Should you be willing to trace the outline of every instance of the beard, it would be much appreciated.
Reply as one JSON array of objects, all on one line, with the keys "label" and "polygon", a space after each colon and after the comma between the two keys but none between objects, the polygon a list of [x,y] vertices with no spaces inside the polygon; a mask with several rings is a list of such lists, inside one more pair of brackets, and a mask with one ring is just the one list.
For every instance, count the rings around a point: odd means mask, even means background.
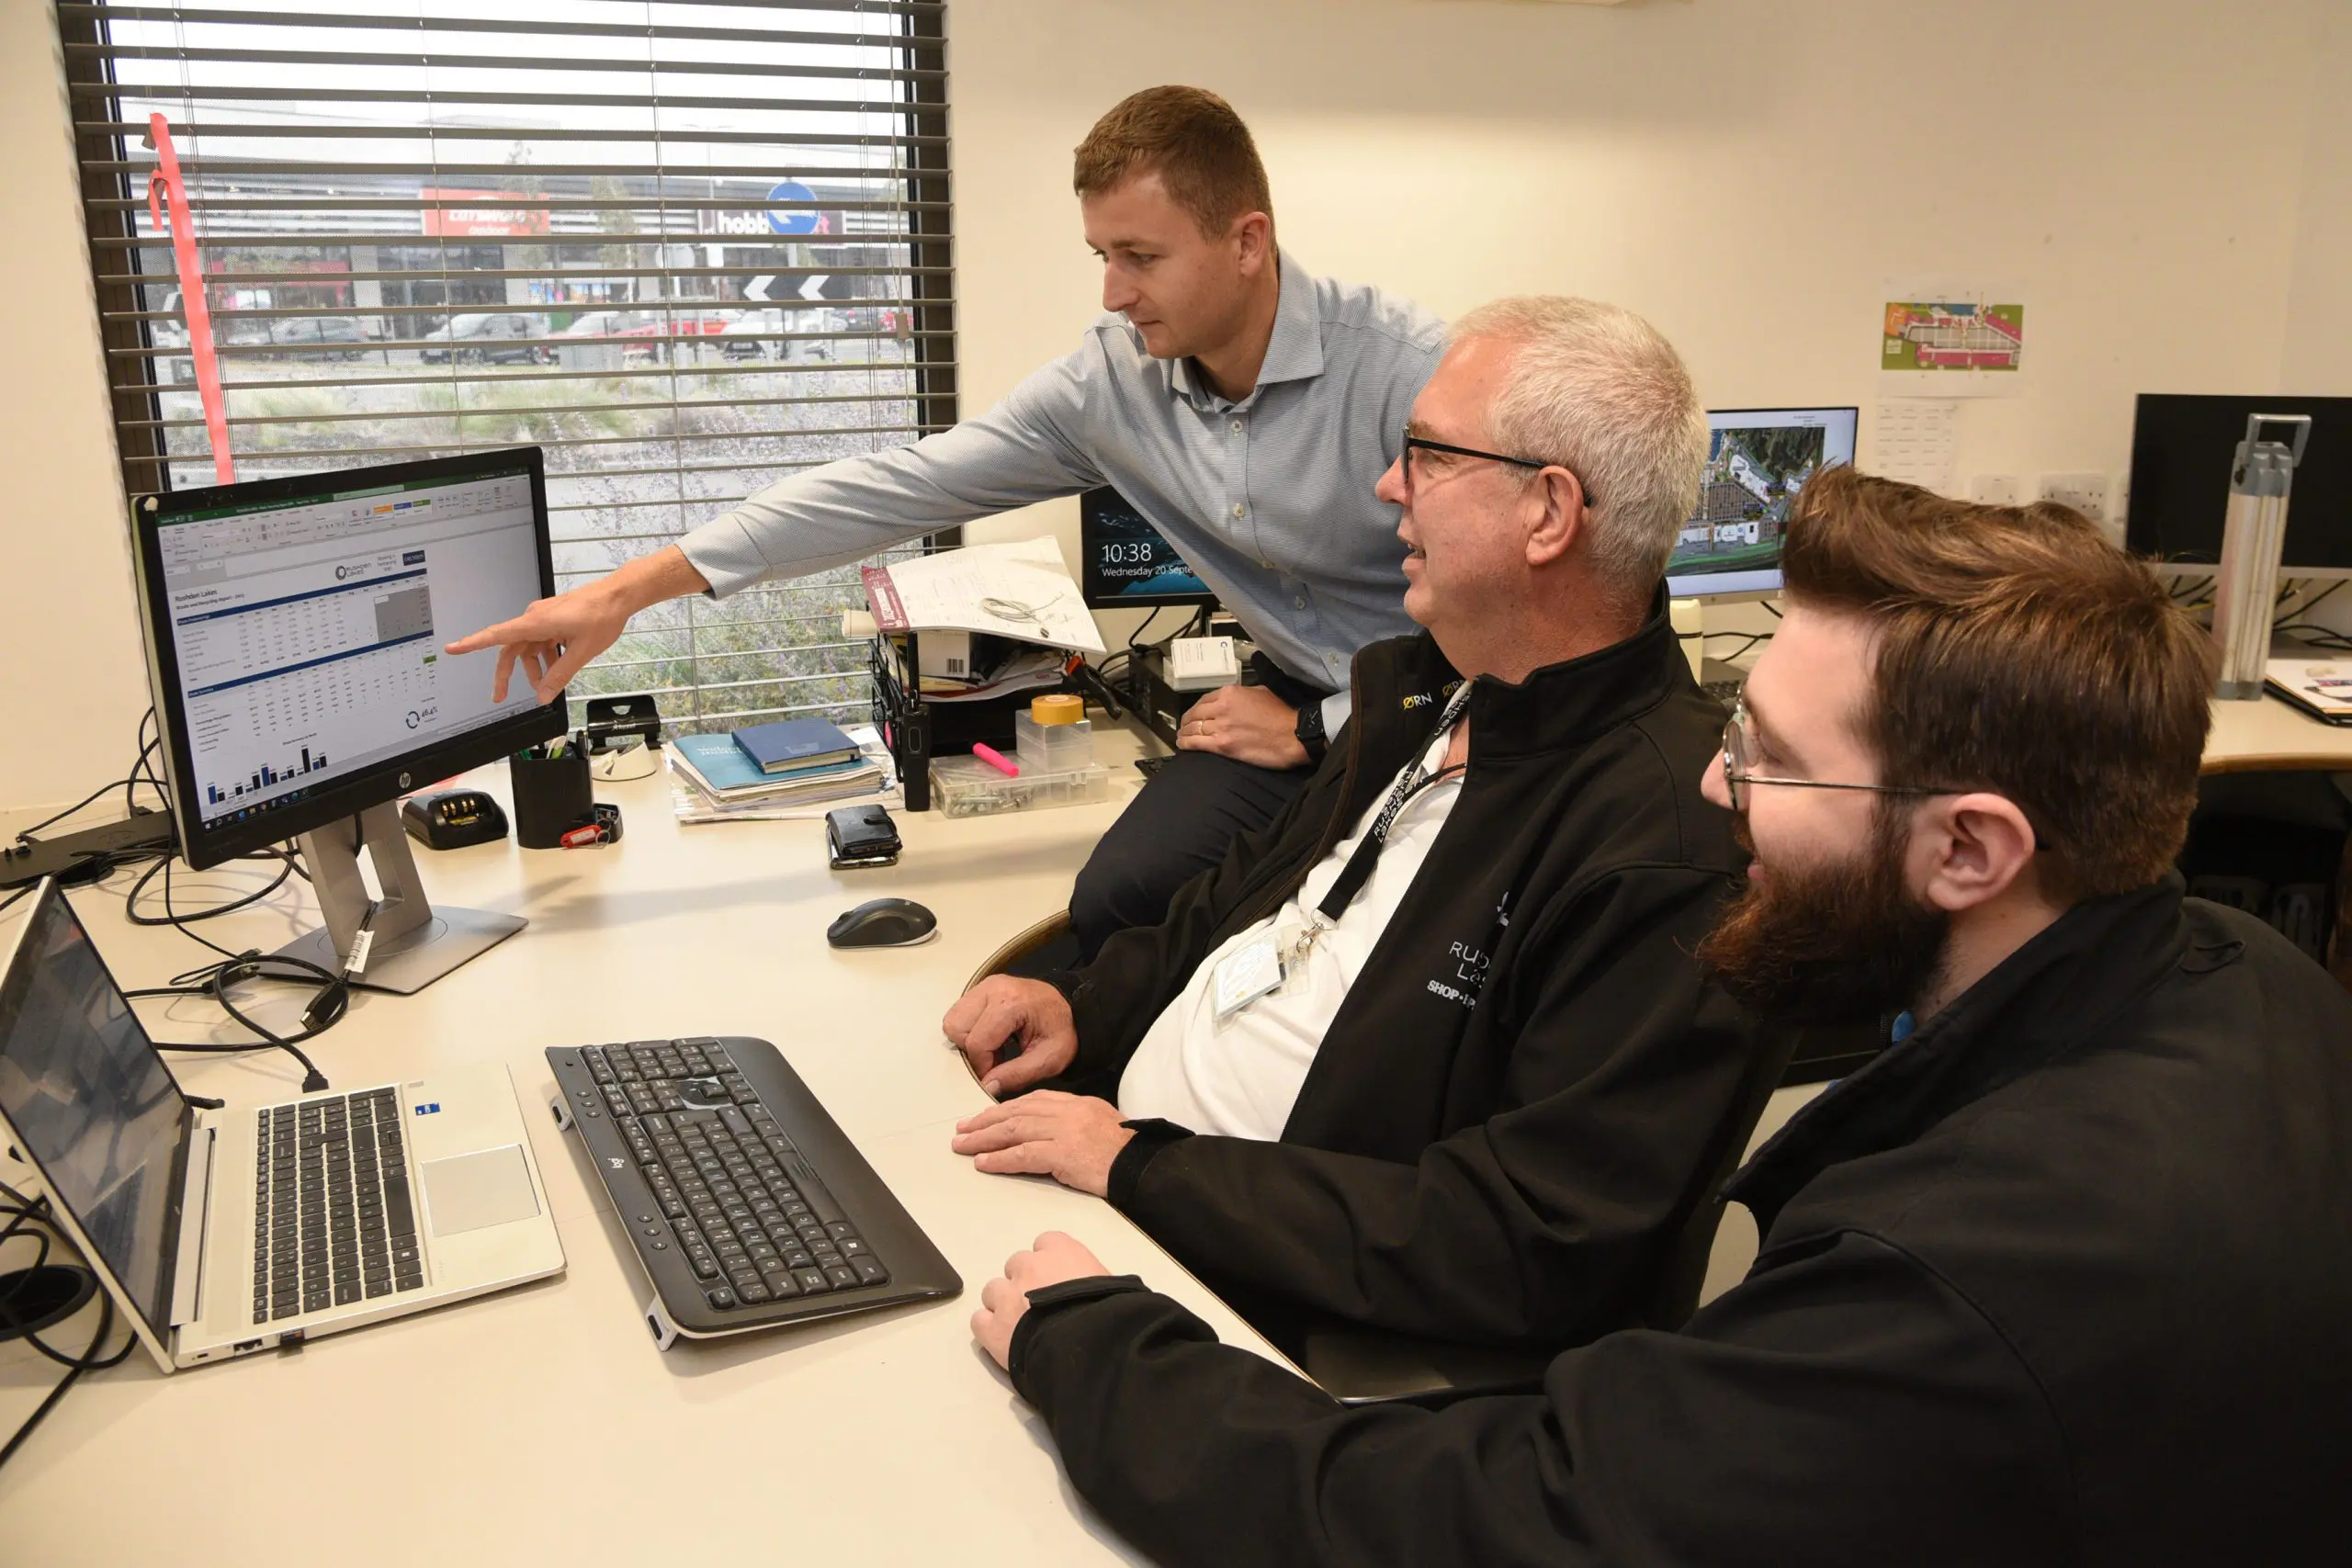
[{"label": "beard", "polygon": [[[1735,998],[1767,1024],[1786,1027],[1827,1027],[1870,1024],[1911,1006],[1928,991],[1945,966],[1951,916],[1912,894],[1902,874],[1909,831],[1900,818],[1882,807],[1874,815],[1871,837],[1862,850],[1846,861],[1825,865],[1771,869],[1764,881],[1751,880],[1697,953]],[[1736,837],[1753,854],[1744,818],[1736,825]]]}]

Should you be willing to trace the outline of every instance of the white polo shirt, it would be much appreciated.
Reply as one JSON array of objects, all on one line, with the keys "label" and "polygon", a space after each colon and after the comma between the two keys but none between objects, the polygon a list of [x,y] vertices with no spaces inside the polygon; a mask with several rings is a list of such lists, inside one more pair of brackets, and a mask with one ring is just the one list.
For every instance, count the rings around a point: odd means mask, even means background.
[{"label": "white polo shirt", "polygon": [[[1367,884],[1332,928],[1322,933],[1304,959],[1291,964],[1283,986],[1220,1022],[1211,995],[1214,973],[1227,956],[1266,934],[1305,929],[1388,798],[1396,782],[1377,792],[1351,832],[1310,871],[1300,888],[1277,911],[1232,936],[1206,956],[1147,1032],[1125,1070],[1118,1091],[1118,1107],[1129,1118],[1161,1118],[1201,1133],[1272,1141],[1280,1137],[1326,1032],[1435,842],[1459,793],[1460,773],[1422,789],[1399,812]],[[1438,771],[1450,736],[1441,731],[1420,761],[1426,773]]]}]

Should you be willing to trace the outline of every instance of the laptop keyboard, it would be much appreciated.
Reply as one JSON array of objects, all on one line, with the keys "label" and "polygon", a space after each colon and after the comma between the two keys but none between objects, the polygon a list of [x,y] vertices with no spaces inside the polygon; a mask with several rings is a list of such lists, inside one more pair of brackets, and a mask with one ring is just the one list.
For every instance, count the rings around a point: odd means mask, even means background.
[{"label": "laptop keyboard", "polygon": [[624,1213],[654,1251],[675,1246],[691,1268],[711,1309],[724,1311],[888,1283],[891,1276],[717,1039],[704,1038],[584,1047],[580,1053],[614,1126],[624,1137],[661,1212]]},{"label": "laptop keyboard", "polygon": [[311,1100],[262,1110],[255,1173],[253,1321],[255,1325],[422,1288],[424,1280],[396,1092],[390,1087],[344,1097]]}]

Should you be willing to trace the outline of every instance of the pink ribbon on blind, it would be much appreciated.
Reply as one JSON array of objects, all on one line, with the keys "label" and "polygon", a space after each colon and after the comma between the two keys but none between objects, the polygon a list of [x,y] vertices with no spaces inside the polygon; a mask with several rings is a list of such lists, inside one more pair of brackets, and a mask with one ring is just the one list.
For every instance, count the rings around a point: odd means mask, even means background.
[{"label": "pink ribbon on blind", "polygon": [[[158,153],[159,168],[150,174],[147,195],[154,229],[169,234],[173,246],[194,368],[219,483],[233,483],[235,478],[206,288],[176,153],[164,114],[151,114],[150,134]],[[168,202],[169,224],[164,207]]]}]

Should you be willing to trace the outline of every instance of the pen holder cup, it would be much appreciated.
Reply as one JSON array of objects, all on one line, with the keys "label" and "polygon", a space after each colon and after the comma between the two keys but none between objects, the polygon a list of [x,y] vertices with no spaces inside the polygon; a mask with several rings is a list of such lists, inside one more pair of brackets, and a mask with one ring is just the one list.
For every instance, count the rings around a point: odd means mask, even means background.
[{"label": "pen holder cup", "polygon": [[588,755],[583,751],[567,750],[566,754],[551,760],[514,756],[509,761],[514,836],[518,844],[525,849],[557,849],[565,832],[595,819]]}]

